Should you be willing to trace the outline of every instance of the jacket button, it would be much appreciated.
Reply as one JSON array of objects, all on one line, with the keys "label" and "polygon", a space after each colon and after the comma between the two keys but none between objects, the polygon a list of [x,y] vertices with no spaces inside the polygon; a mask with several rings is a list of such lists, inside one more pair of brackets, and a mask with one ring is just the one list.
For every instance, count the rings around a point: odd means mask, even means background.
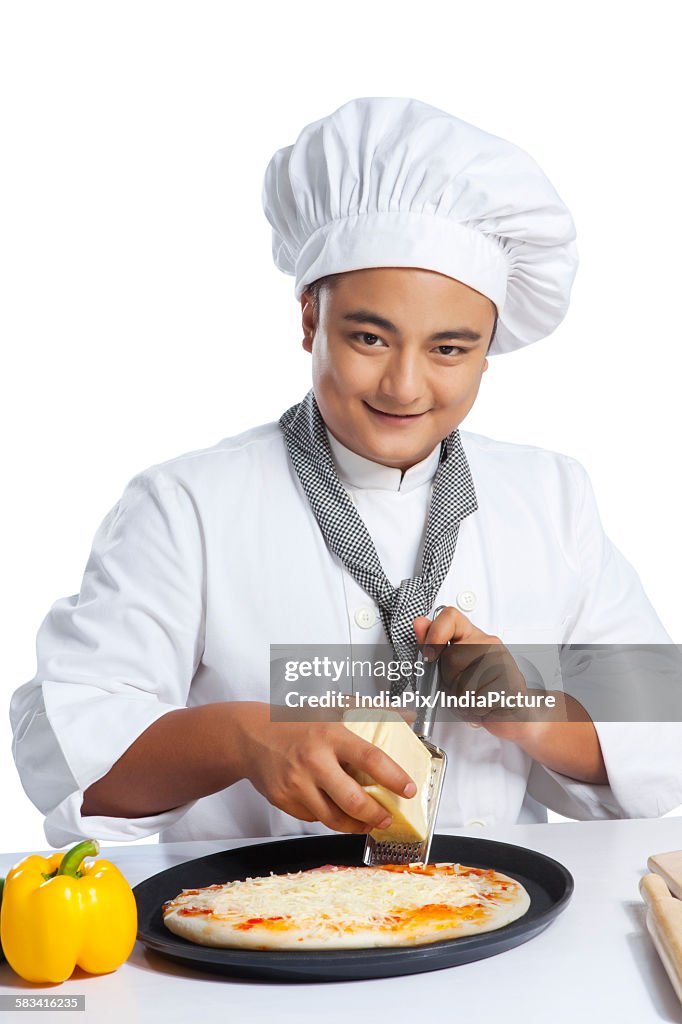
[{"label": "jacket button", "polygon": [[471,611],[476,607],[477,601],[477,596],[472,590],[464,590],[457,594],[456,599],[456,603],[462,611]]},{"label": "jacket button", "polygon": [[355,611],[354,616],[355,623],[361,628],[366,629],[371,628],[377,620],[377,615],[373,607],[361,607]]},{"label": "jacket button", "polygon": [[482,819],[471,819],[466,822],[466,827],[475,828],[484,828],[487,826],[487,822]]}]

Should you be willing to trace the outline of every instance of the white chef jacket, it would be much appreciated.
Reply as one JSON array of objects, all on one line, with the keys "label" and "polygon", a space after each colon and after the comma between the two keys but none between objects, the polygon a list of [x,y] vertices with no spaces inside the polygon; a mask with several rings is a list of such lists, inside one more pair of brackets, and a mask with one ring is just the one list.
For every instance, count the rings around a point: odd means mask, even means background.
[{"label": "white chef jacket", "polygon": [[[83,794],[155,720],[174,709],[219,701],[269,701],[270,644],[345,644],[362,646],[388,643],[376,605],[327,547],[289,458],[276,421],[154,466],[134,476],[97,531],[79,593],[55,602],[37,637],[37,674],[12,697],[13,752],[24,789],[45,817],[47,842],[59,847],[81,837],[128,841],[157,833],[165,841],[329,832],[325,825],[300,821],[274,807],[247,780],[163,813],[133,819],[80,815]],[[671,643],[631,566],[604,535],[586,471],[569,457],[533,447],[509,444],[461,431],[480,507],[461,523],[455,556],[434,604],[463,606],[475,625],[509,643]],[[588,785],[534,763],[517,745],[462,722],[436,723],[433,738],[450,756],[437,826],[460,827],[546,820],[546,806],[575,819],[658,816],[682,803],[681,729],[678,723],[596,723],[610,785]],[[368,528],[391,583],[419,573],[427,513],[440,447],[406,472],[376,464],[347,449],[328,433],[338,472]]]}]

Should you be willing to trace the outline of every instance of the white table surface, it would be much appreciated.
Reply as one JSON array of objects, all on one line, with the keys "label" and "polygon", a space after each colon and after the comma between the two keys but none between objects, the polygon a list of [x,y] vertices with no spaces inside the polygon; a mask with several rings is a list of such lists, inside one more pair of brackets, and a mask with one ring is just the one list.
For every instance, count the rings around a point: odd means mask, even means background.
[{"label": "white table surface", "polygon": [[[111,975],[90,976],[78,969],[71,979],[57,986],[30,985],[15,975],[6,963],[0,965],[0,993],[18,995],[85,995],[85,1012],[58,1011],[59,1024],[116,1021],[125,1024],[161,1020],[166,1024],[219,1020],[249,1024],[268,1021],[373,1024],[431,1024],[453,1020],[467,1024],[500,1020],[507,1024],[550,1024],[616,1021],[620,1024],[646,1024],[650,1021],[682,1022],[682,1010],[646,931],[644,907],[637,889],[648,855],[682,848],[682,818],[661,819],[521,825],[496,829],[450,830],[450,834],[475,835],[525,846],[561,860],[575,877],[575,892],[566,910],[537,937],[514,949],[481,961],[425,974],[357,982],[303,984],[241,981],[182,966],[136,944],[129,960]],[[162,869],[202,855],[260,840],[220,841],[102,847],[101,856],[118,864],[132,886]],[[22,1011],[1,1019],[22,1021],[45,1020],[45,1011]],[[0,853],[0,875],[4,875],[25,853]]]}]

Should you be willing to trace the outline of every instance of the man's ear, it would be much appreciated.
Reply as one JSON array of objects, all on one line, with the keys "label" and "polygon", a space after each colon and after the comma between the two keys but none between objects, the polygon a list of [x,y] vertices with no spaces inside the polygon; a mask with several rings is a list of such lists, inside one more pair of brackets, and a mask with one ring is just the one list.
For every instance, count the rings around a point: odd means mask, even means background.
[{"label": "man's ear", "polygon": [[483,369],[482,368],[482,373],[487,371],[488,367],[488,360],[487,356],[484,360]]},{"label": "man's ear", "polygon": [[315,319],[313,306],[309,295],[306,290],[301,297],[302,321],[302,325],[304,336],[302,342],[303,349],[308,352],[312,352],[315,329]]}]

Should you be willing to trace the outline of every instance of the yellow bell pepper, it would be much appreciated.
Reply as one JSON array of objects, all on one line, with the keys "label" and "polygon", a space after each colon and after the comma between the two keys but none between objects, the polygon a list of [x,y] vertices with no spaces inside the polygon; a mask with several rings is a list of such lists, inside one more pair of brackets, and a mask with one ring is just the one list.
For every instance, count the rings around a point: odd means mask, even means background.
[{"label": "yellow bell pepper", "polygon": [[[1,912],[2,899],[4,884],[4,878],[0,878],[0,914]],[[5,960],[4,952],[2,947],[1,938],[0,940],[0,963]]]},{"label": "yellow bell pepper", "polygon": [[70,977],[76,965],[93,974],[109,973],[118,968],[129,956],[133,948],[137,931],[137,907],[131,888],[117,867],[106,860],[96,860],[86,865],[83,859],[99,854],[99,844],[94,840],[85,840],[66,853],[56,853],[46,858],[33,854],[18,862],[6,876],[0,909],[0,941],[7,961],[17,974],[30,982],[59,983]]}]

